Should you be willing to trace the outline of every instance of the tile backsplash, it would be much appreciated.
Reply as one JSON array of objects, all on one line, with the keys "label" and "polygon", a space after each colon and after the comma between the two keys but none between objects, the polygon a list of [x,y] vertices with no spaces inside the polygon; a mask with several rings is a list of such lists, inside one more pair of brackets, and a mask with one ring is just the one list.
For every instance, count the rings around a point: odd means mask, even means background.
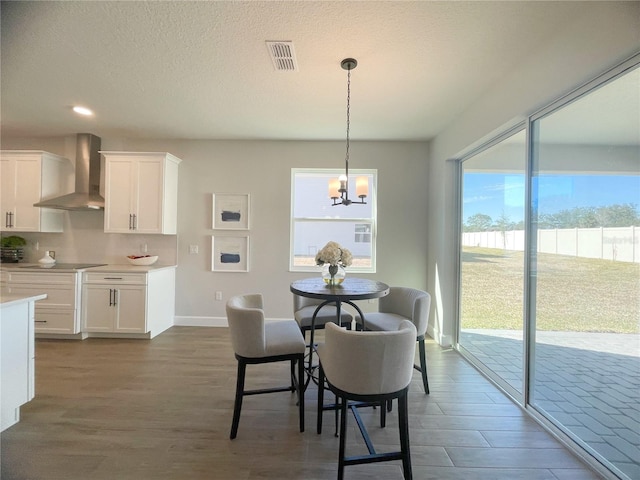
[{"label": "tile backsplash", "polygon": [[60,263],[94,263],[125,264],[127,255],[149,254],[159,256],[158,265],[165,265],[177,264],[177,235],[133,234],[122,234],[104,233],[104,211],[89,212],[70,211],[65,212],[64,233],[34,233],[24,232],[6,233],[2,235],[16,234],[28,240],[24,250],[25,257],[23,261],[31,263],[36,262],[48,251],[55,250],[56,260]]}]

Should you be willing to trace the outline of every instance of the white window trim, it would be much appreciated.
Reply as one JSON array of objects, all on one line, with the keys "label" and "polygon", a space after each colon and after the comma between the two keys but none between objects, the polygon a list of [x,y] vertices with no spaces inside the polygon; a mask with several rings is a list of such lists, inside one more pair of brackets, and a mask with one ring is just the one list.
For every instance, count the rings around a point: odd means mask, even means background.
[{"label": "white window trim", "polygon": [[[372,175],[372,181],[370,187],[368,199],[372,199],[376,200],[371,204],[372,217],[360,218],[338,219],[331,219],[335,222],[345,221],[350,222],[371,223],[371,267],[356,267],[352,266],[348,267],[348,272],[357,273],[376,273],[377,218],[377,177],[378,173],[377,169],[349,169],[349,176],[368,175]],[[296,220],[294,217],[294,201],[295,193],[294,189],[296,174],[304,173],[309,174],[338,175],[344,172],[339,168],[291,168],[290,199],[290,237],[289,260],[289,272],[310,272],[319,273],[320,266],[293,266],[294,225],[296,222],[326,220],[329,220],[324,217],[304,217]],[[339,205],[331,208],[351,208],[348,206]],[[332,202],[327,195],[326,200],[328,206]]]}]

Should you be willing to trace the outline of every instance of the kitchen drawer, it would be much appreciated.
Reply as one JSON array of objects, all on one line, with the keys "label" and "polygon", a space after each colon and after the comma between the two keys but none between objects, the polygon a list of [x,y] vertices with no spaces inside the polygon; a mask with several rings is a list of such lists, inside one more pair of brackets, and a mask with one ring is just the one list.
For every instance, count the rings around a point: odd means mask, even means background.
[{"label": "kitchen drawer", "polygon": [[8,271],[7,282],[12,284],[16,283],[39,284],[60,284],[75,285],[76,281],[76,273],[63,273],[43,272],[39,273],[33,272],[20,272]]},{"label": "kitchen drawer", "polygon": [[30,295],[43,294],[47,294],[47,298],[36,302],[36,312],[39,306],[60,307],[64,307],[75,308],[75,291],[73,286],[53,285],[46,284],[35,285],[17,284],[13,283],[6,287],[10,293]]},{"label": "kitchen drawer", "polygon": [[79,332],[79,328],[76,324],[75,310],[69,309],[50,309],[36,306],[35,317],[35,333],[68,334],[75,334]]},{"label": "kitchen drawer", "polygon": [[83,283],[109,284],[113,285],[122,284],[128,284],[147,285],[147,273],[135,273],[101,272],[85,272],[84,274]]}]

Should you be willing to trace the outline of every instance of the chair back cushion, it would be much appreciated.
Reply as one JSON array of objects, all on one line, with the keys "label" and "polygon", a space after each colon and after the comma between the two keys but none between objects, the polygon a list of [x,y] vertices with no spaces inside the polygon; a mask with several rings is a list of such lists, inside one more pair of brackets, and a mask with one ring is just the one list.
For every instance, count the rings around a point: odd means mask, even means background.
[{"label": "chair back cushion", "polygon": [[324,301],[320,299],[315,299],[301,296],[293,293],[293,311],[296,312],[300,310],[305,307],[313,306],[317,306]]},{"label": "chair back cushion", "polygon": [[231,336],[231,340],[234,351],[237,355],[250,358],[257,358],[265,356],[265,333],[263,303],[262,294],[246,294],[233,297],[229,299],[226,305],[227,318]]},{"label": "chair back cushion", "polygon": [[361,395],[373,395],[397,392],[408,386],[412,378],[416,340],[416,329],[412,322],[403,320],[396,331],[350,331],[343,329],[332,323],[326,324],[325,343],[318,346],[318,353],[327,379],[334,387],[349,393]]},{"label": "chair back cushion", "polygon": [[379,312],[397,314],[412,321],[415,327],[418,335],[424,335],[427,329],[430,310],[431,297],[428,292],[408,287],[391,287],[388,295],[379,299]]}]

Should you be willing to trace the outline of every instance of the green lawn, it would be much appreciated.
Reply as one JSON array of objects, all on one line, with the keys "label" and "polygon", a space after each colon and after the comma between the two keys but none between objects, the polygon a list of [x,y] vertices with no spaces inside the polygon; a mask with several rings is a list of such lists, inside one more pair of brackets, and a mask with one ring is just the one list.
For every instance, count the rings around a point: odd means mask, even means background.
[{"label": "green lawn", "polygon": [[[640,264],[546,254],[539,254],[534,272],[536,303],[536,325],[538,330],[557,331],[640,333]],[[523,313],[524,253],[494,249],[464,247],[462,257],[462,329],[522,329]]]}]

